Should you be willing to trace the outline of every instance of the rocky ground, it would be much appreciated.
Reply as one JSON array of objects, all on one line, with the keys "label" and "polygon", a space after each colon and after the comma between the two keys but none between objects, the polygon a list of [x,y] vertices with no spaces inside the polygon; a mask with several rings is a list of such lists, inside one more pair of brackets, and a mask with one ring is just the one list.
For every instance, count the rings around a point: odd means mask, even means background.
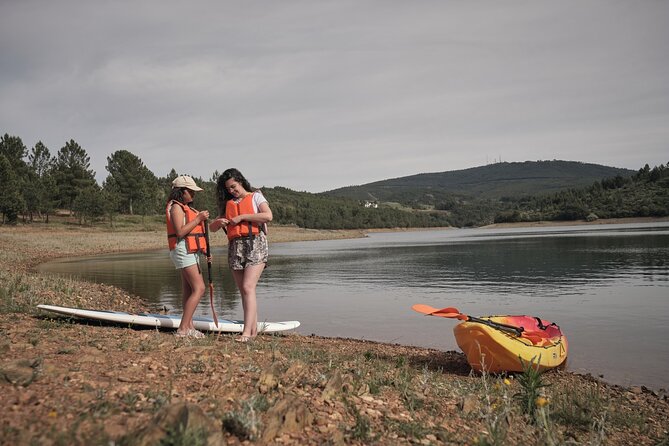
[{"label": "rocky ground", "polygon": [[[609,385],[594,378],[560,371],[543,374],[538,398],[529,398],[522,378],[471,374],[463,354],[348,339],[332,339],[294,334],[261,336],[253,343],[239,344],[230,335],[209,335],[203,340],[176,339],[171,332],[86,322],[39,313],[34,305],[45,303],[104,309],[131,310],[145,309],[141,301],[113,287],[39,275],[31,268],[48,258],[132,249],[162,248],[164,235],[160,230],[121,231],[54,229],[34,225],[15,228],[0,227],[0,444],[118,444],[137,445],[160,444],[518,444],[669,444],[669,402],[663,392]],[[305,232],[296,228],[274,229],[272,241],[360,235],[356,233]]]}]

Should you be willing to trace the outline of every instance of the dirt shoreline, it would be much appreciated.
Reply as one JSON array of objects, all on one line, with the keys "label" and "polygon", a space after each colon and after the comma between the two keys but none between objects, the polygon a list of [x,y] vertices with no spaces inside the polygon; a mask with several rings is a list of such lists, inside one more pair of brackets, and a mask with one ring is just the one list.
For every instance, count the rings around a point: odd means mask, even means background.
[{"label": "dirt shoreline", "polygon": [[582,220],[570,221],[545,221],[529,222],[507,223],[498,223],[480,227],[484,229],[495,228],[512,228],[535,227],[552,227],[590,225],[624,224],[639,223],[645,223],[664,222],[669,221],[669,217],[636,217],[634,218],[625,218],[603,219],[599,219],[591,221]]},{"label": "dirt shoreline", "polygon": [[[522,389],[517,379],[474,376],[461,353],[349,339],[336,339],[302,335],[262,336],[250,345],[236,343],[230,335],[209,335],[203,340],[179,340],[170,332],[82,322],[40,313],[34,308],[38,303],[131,311],[146,309],[139,299],[111,286],[40,275],[32,269],[39,263],[59,257],[164,248],[164,232],[159,228],[110,232],[99,228],[70,228],[29,225],[15,228],[0,227],[0,403],[4,412],[1,419],[0,444],[158,444],[162,441],[174,444],[263,444],[533,444],[657,444],[669,442],[669,403],[665,394],[641,387],[627,388],[607,384],[591,376],[558,371],[543,375],[552,386],[542,389],[551,405],[547,425],[529,420],[515,401]],[[272,227],[271,242],[361,237],[364,231],[311,231],[293,227]]]}]

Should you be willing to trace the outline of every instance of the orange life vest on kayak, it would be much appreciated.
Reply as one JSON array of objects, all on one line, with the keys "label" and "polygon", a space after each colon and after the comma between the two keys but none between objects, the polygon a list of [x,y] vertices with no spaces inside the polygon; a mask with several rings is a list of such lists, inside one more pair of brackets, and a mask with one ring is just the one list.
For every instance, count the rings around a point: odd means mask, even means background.
[{"label": "orange life vest on kayak", "polygon": [[[253,193],[248,193],[242,200],[237,203],[233,200],[228,200],[226,204],[225,218],[230,220],[236,216],[244,214],[252,214],[256,213],[253,206]],[[259,224],[254,222],[244,222],[234,226],[228,226],[227,231],[228,240],[232,240],[241,237],[252,237],[259,234],[261,230]]]},{"label": "orange life vest on kayak", "polygon": [[[185,213],[186,224],[196,218],[198,211],[175,200],[173,200],[168,203],[166,210],[166,220],[168,244],[170,250],[175,249],[178,239],[175,228],[171,219],[171,208],[173,204],[179,205]],[[184,237],[186,244],[187,253],[201,253],[207,255],[205,235],[205,221],[199,223],[189,234]]]}]

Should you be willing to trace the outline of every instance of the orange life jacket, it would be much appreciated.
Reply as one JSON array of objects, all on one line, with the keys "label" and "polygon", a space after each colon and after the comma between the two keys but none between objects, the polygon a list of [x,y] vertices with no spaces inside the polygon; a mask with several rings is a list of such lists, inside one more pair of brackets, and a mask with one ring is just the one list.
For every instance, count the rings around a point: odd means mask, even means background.
[{"label": "orange life jacket", "polygon": [[[171,208],[173,204],[179,205],[185,213],[186,224],[196,218],[198,211],[175,200],[171,200],[167,205],[166,212],[166,218],[168,245],[170,250],[175,249],[178,239],[175,228],[171,219]],[[186,242],[187,253],[201,253],[207,255],[205,235],[205,223],[204,221],[199,224],[188,234],[184,238]]]},{"label": "orange life jacket", "polygon": [[[237,203],[233,200],[228,200],[226,204],[225,218],[230,220],[236,216],[244,214],[252,214],[256,213],[253,206],[253,193],[248,193],[241,201]],[[259,234],[261,230],[259,224],[255,222],[245,222],[234,226],[228,226],[227,231],[228,240],[232,240],[241,237],[252,237]]]}]

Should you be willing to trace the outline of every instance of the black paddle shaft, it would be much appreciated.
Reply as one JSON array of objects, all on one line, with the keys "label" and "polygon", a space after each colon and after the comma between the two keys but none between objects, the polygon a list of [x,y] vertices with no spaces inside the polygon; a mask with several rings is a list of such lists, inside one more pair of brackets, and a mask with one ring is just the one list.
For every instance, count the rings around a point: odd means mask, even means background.
[{"label": "black paddle shaft", "polygon": [[480,323],[490,326],[494,328],[514,334],[517,336],[521,336],[524,330],[524,327],[517,327],[509,325],[499,323],[484,319],[477,318],[472,316],[468,316],[468,321]]},{"label": "black paddle shaft", "polygon": [[212,274],[211,272],[212,264],[210,260],[211,256],[210,244],[209,237],[208,220],[204,220],[205,228],[205,240],[207,255],[208,278],[208,281],[211,286],[212,283]]}]

